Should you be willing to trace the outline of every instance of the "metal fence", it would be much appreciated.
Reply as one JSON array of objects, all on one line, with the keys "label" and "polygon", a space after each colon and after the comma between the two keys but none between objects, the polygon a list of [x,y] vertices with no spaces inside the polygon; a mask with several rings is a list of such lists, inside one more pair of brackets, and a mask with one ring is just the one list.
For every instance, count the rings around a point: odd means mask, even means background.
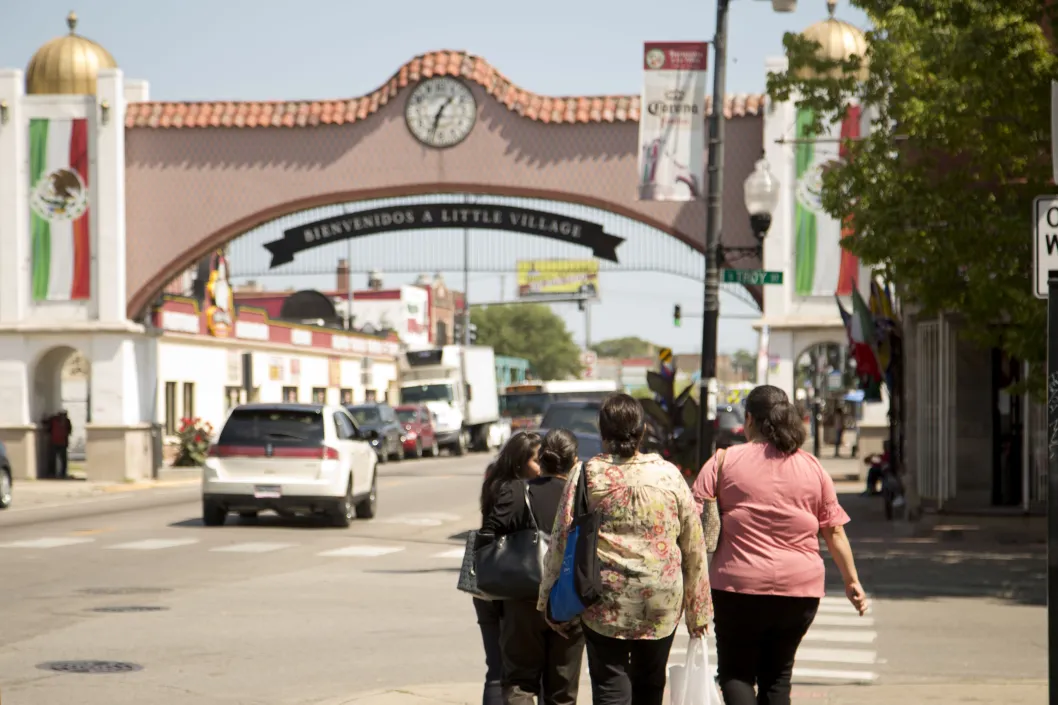
[{"label": "metal fence", "polygon": [[1047,499],[1048,477],[1048,460],[1049,438],[1047,423],[1047,404],[1029,402],[1025,430],[1028,435],[1028,440],[1026,445],[1028,449],[1027,488],[1028,504],[1044,503]]}]

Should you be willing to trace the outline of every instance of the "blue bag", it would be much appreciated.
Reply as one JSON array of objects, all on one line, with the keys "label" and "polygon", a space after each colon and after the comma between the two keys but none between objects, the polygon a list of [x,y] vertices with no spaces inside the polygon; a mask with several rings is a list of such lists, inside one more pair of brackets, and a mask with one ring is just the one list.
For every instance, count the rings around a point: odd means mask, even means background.
[{"label": "blue bag", "polygon": [[552,621],[558,623],[571,621],[600,599],[602,588],[601,574],[597,553],[600,518],[598,511],[588,512],[587,475],[586,467],[582,466],[574,499],[574,517],[567,539],[560,573],[549,594],[548,609]]}]

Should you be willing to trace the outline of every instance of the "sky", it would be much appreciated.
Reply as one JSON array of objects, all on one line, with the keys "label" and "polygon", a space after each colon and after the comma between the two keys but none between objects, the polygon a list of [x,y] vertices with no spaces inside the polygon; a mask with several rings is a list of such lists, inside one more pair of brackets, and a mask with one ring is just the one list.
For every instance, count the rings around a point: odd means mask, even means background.
[{"label": "sky", "polygon": [[[374,90],[412,56],[439,49],[465,50],[483,57],[522,88],[546,95],[639,94],[642,82],[640,54],[643,41],[710,41],[715,29],[716,0],[539,0],[519,2],[491,0],[374,2],[359,0],[187,0],[172,2],[131,0],[0,0],[0,68],[23,68],[40,44],[66,32],[65,17],[72,8],[79,16],[78,32],[109,49],[127,77],[149,80],[152,100],[288,100],[356,97]],[[701,281],[659,274],[614,272],[601,274],[601,300],[591,311],[591,341],[634,335],[685,354],[700,352],[700,318],[689,318],[677,329],[671,319],[675,303],[689,314],[701,311]],[[765,59],[781,55],[783,33],[798,31],[826,17],[826,0],[800,0],[795,13],[775,14],[766,0],[731,0],[727,83],[729,93],[760,93],[766,88]],[[757,333],[750,327],[755,309],[731,294],[721,293],[720,352],[757,348]],[[515,283],[512,275],[471,273],[471,301],[514,299]],[[571,305],[555,305],[579,344],[584,342],[586,317]],[[840,0],[836,16],[862,27],[868,24],[863,13]],[[289,282],[301,287],[331,288],[333,276]],[[391,275],[385,284],[411,283],[415,275]],[[450,286],[461,287],[462,272],[444,272]],[[354,287],[366,287],[366,274],[354,277]]]}]

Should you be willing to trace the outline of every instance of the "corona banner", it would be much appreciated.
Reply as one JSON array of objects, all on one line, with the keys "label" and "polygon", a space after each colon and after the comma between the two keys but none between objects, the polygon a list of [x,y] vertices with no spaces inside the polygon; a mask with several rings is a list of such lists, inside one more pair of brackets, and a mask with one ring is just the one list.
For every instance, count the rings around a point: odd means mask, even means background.
[{"label": "corona banner", "polygon": [[517,268],[518,295],[520,299],[544,301],[558,299],[582,298],[587,301],[599,301],[598,261],[593,260],[540,260],[518,261]]}]

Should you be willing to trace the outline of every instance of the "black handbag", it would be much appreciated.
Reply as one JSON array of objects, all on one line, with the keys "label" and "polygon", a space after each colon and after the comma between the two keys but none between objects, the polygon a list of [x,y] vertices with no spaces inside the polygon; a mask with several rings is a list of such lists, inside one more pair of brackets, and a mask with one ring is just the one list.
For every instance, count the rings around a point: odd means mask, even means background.
[{"label": "black handbag", "polygon": [[548,546],[549,535],[540,531],[529,502],[528,484],[524,486],[525,500],[531,523],[531,528],[497,536],[490,542],[475,550],[475,558],[478,590],[490,596],[499,599],[536,599],[542,579],[544,556]]}]

